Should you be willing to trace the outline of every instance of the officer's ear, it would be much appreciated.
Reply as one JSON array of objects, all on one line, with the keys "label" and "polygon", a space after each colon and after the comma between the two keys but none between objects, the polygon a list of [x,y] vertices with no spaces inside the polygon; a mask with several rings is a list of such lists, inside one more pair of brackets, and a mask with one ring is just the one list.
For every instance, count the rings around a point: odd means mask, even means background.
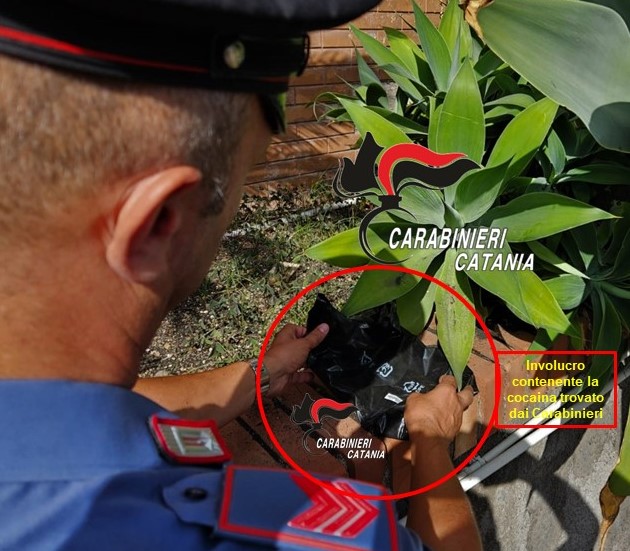
[{"label": "officer's ear", "polygon": [[201,181],[200,171],[188,166],[179,166],[162,170],[137,181],[129,188],[117,213],[111,221],[108,241],[106,245],[106,260],[111,269],[121,277],[133,283],[148,284],[156,283],[167,273],[169,260],[179,245],[178,235],[186,216],[197,200],[195,197]]}]

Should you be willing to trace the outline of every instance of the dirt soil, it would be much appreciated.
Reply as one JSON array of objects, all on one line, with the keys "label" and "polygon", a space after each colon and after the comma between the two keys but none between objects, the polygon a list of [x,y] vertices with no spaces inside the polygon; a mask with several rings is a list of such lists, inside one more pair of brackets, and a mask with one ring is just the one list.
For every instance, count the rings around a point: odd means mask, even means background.
[{"label": "dirt soil", "polygon": [[[288,301],[306,286],[336,269],[305,256],[304,251],[312,245],[356,224],[363,211],[363,206],[346,206],[332,210],[330,206],[340,201],[330,192],[330,183],[322,182],[308,188],[269,190],[251,190],[246,195],[236,218],[223,241],[216,259],[201,288],[167,317],[144,356],[141,369],[145,376],[159,376],[194,372],[257,356],[267,330],[274,319]],[[342,305],[356,278],[345,277],[325,285],[327,296]],[[315,296],[311,294],[300,301],[287,317],[286,321],[304,324],[308,310]]]}]

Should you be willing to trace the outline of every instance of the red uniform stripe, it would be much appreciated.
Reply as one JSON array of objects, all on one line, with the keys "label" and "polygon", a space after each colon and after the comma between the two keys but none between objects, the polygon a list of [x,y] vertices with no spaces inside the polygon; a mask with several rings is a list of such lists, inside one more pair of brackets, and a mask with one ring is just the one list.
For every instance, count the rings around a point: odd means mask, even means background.
[{"label": "red uniform stripe", "polygon": [[7,27],[0,26],[0,38],[6,39],[28,45],[73,55],[106,61],[111,61],[124,64],[183,72],[194,73],[207,73],[208,69],[200,67],[181,65],[169,63],[147,60],[115,54],[84,48],[65,42],[33,34]]}]

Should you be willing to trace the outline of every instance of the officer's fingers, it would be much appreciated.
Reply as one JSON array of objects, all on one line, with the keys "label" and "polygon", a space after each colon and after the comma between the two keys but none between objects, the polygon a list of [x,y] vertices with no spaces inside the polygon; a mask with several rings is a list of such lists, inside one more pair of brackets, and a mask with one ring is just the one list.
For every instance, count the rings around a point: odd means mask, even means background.
[{"label": "officer's fingers", "polygon": [[451,386],[456,389],[457,389],[457,385],[455,377],[454,377],[450,375],[442,375],[439,379],[439,384],[443,384]]},{"label": "officer's fingers", "polygon": [[413,405],[417,402],[421,402],[426,400],[426,396],[422,394],[418,393],[412,393],[407,397],[406,404],[406,408],[412,409],[417,406]]},{"label": "officer's fingers", "polygon": [[278,331],[274,338],[273,344],[284,344],[293,341],[302,337],[306,334],[306,331],[300,326],[293,324],[287,324]]},{"label": "officer's fingers", "polygon": [[466,386],[463,390],[458,393],[458,398],[464,410],[465,410],[473,403],[474,395],[473,390],[471,386]]},{"label": "officer's fingers", "polygon": [[290,339],[294,337],[295,331],[295,325],[291,324],[287,324],[280,329],[275,336],[274,341],[279,342],[285,341]]},{"label": "officer's fingers", "polygon": [[300,335],[300,331],[304,328],[295,324],[289,323],[283,329],[283,330],[287,336],[294,337],[299,337],[304,335]]},{"label": "officer's fingers", "polygon": [[307,345],[310,351],[314,348],[324,340],[329,331],[329,326],[324,323],[318,326],[309,333],[303,337],[303,340]]},{"label": "officer's fingers", "polygon": [[311,383],[314,379],[314,375],[312,372],[304,370],[306,371],[300,371],[293,374],[292,379],[293,384]]}]

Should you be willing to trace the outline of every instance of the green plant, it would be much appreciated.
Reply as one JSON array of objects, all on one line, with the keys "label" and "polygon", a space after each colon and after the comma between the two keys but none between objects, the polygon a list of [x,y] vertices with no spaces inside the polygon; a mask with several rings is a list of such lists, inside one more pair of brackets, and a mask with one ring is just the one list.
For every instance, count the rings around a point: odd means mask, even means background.
[{"label": "green plant", "polygon": [[[548,275],[548,267],[538,264],[535,271],[500,271],[470,267],[459,272],[454,265],[455,250],[417,249],[407,259],[400,250],[390,250],[385,237],[393,227],[404,225],[446,228],[485,226],[507,228],[507,242],[502,249],[492,251],[493,258],[514,252],[529,253],[531,244],[601,220],[613,220],[614,215],[559,190],[596,177],[578,172],[616,171],[628,176],[630,169],[614,157],[593,163],[601,149],[577,118],[540,93],[473,37],[455,1],[451,1],[437,30],[414,2],[415,26],[421,47],[399,30],[385,29],[389,48],[357,29],[352,29],[356,37],[381,70],[399,86],[395,97],[389,97],[380,78],[358,55],[360,82],[351,95],[325,94],[320,100],[328,104],[327,118],[352,121],[363,138],[369,130],[382,147],[414,141],[440,153],[463,152],[482,166],[443,190],[412,187],[403,189],[401,206],[412,213],[416,219],[381,216],[371,228],[371,247],[409,267],[437,276],[463,295],[482,313],[491,306],[490,295],[498,297],[518,318],[548,333],[578,334],[550,288],[538,274]],[[344,308],[348,315],[396,299],[401,324],[416,334],[426,325],[435,305],[440,343],[456,374],[460,375],[470,357],[475,329],[475,319],[464,306],[419,278],[386,272],[366,272],[359,280]],[[339,266],[364,265],[368,259],[359,246],[357,227],[309,248],[307,255]]]},{"label": "green plant", "polygon": [[630,151],[630,102],[627,97],[630,86],[630,4],[625,0],[463,0],[467,20],[495,53],[549,97],[577,114],[601,144],[612,149]]},{"label": "green plant", "polygon": [[[630,3],[625,0],[557,0],[550,2],[543,0],[467,0],[462,3],[466,9],[466,19],[496,53],[551,98],[577,113],[600,143],[612,149],[630,152]],[[590,298],[594,348],[621,349],[623,326],[628,331],[630,316],[630,270],[629,205],[625,203],[616,207],[623,218],[613,225],[606,225],[598,231],[588,230],[574,237],[580,242],[560,245],[566,256],[586,271],[567,273],[548,282],[560,293],[566,294],[568,289],[582,290],[582,297]],[[630,434],[627,426],[618,463],[601,495],[603,517],[601,548],[603,549],[607,530],[615,517],[622,500],[615,497],[630,495]],[[575,171],[575,175],[596,185],[609,184],[628,184],[628,174],[595,163]],[[604,375],[610,366],[596,361],[593,370]],[[627,157],[616,159],[627,166]],[[592,193],[592,189],[581,189],[580,193]]]},{"label": "green plant", "polygon": [[[561,240],[552,239],[541,242],[533,242],[529,245],[551,274],[544,282],[564,310],[573,310],[589,317],[592,332],[584,347],[595,350],[623,350],[623,333],[630,331],[630,274],[627,267],[630,260],[630,203],[622,203],[612,208],[621,218],[611,223],[603,223],[598,226],[586,225],[572,230]],[[603,382],[609,378],[612,366],[609,359],[603,355],[593,358],[589,375]],[[538,342],[544,348],[550,344],[551,338],[547,335],[538,335]]]}]

